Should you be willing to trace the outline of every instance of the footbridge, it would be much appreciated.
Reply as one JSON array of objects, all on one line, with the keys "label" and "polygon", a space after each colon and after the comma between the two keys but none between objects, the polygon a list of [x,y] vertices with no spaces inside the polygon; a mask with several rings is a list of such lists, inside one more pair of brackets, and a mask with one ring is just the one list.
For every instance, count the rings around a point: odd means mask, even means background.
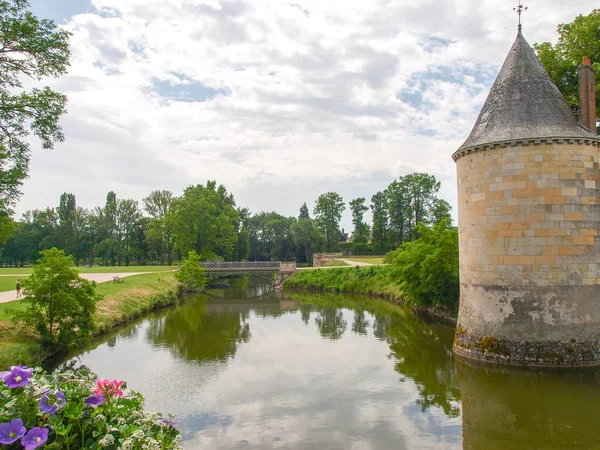
[{"label": "footbridge", "polygon": [[240,275],[245,274],[268,275],[276,275],[275,286],[280,285],[296,271],[296,262],[262,261],[249,262],[245,261],[223,262],[220,261],[216,262],[202,262],[201,265],[205,270],[207,274],[222,275]]}]

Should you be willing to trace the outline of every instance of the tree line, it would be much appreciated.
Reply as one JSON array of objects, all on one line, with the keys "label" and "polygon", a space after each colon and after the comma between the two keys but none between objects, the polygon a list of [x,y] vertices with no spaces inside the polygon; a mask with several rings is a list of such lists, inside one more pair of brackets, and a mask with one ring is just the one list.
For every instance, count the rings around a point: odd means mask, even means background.
[{"label": "tree line", "polygon": [[[313,252],[347,250],[359,254],[382,254],[418,237],[417,223],[432,224],[449,217],[450,205],[437,196],[441,184],[431,174],[415,173],[394,180],[385,191],[376,193],[368,206],[364,198],[353,199],[349,203],[354,228],[351,243],[341,243],[340,221],[347,205],[337,192],[328,192],[319,196],[311,213],[306,203],[302,204],[297,217],[287,217],[275,212],[261,212],[253,214],[246,208],[237,206],[234,197],[224,186],[212,181],[186,188],[180,198],[165,190],[155,190],[140,201],[120,198],[112,190],[107,194],[105,204],[89,209],[78,207],[74,193],[63,193],[57,206],[27,211],[20,221],[12,223],[12,233],[1,247],[0,265],[21,266],[35,261],[42,250],[56,247],[72,257],[77,265],[119,265],[172,264],[193,250],[204,260],[280,260],[311,264]],[[370,208],[373,216],[373,224],[365,223],[364,215]]]}]

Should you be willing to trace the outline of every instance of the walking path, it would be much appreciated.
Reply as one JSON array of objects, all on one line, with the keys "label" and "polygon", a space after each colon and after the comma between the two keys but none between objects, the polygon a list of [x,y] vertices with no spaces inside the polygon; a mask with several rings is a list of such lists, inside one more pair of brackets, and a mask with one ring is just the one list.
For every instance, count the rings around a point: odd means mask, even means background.
[{"label": "walking path", "polygon": [[364,267],[371,266],[383,266],[388,264],[374,264],[365,262],[361,262],[345,259],[337,258],[338,261],[342,261],[348,264],[348,266],[334,266],[312,267],[305,267],[297,268],[297,270],[306,270],[327,269],[337,269],[348,268],[358,266]]},{"label": "walking path", "polygon": [[[121,278],[137,275],[146,274],[152,272],[133,272],[131,273],[85,273],[79,274],[82,278],[99,283],[110,281],[112,281],[114,276],[118,276]],[[12,290],[14,291],[0,292],[0,303],[5,303],[13,301],[18,299],[16,296],[16,290]],[[12,274],[8,276],[20,276],[25,277],[31,274],[13,275]]]}]

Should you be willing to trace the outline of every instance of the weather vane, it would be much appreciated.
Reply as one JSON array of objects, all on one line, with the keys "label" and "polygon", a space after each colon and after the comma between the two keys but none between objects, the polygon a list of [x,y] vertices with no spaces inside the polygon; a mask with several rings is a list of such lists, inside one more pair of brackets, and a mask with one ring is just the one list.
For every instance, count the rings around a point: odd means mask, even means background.
[{"label": "weather vane", "polygon": [[515,11],[516,11],[519,17],[519,21],[518,28],[520,31],[522,28],[521,19],[522,13],[528,9],[528,7],[524,6],[523,5],[521,1],[520,1],[518,6],[512,9]]}]

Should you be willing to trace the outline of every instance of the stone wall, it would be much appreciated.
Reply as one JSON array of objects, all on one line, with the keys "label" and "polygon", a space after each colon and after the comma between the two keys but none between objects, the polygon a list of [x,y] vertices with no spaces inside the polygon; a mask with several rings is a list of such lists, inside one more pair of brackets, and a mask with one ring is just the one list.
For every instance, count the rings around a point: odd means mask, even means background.
[{"label": "stone wall", "polygon": [[518,363],[533,363],[549,365],[594,363],[600,359],[600,287],[598,281],[600,266],[600,199],[598,143],[549,143],[507,146],[465,155],[457,159],[461,294],[456,346],[457,353],[476,358]]}]

